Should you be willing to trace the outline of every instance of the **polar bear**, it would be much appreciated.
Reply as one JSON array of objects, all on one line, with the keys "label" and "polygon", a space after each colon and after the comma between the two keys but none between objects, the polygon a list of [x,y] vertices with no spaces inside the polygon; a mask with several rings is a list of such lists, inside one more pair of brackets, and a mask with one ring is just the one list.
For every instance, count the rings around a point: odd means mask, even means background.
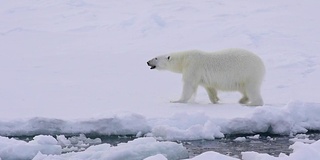
[{"label": "polar bear", "polygon": [[249,51],[242,49],[226,49],[221,51],[211,52],[206,52],[197,50],[193,50],[173,53],[156,57],[148,61],[147,65],[151,67],[150,69],[167,70],[178,73],[182,73],[183,81],[183,91],[180,99],[172,102],[183,103],[187,103],[196,92],[199,85],[204,87],[206,90],[212,103],[218,103],[219,99],[217,95],[217,90],[226,91],[238,91],[244,96],[240,99],[239,103],[251,106],[259,106],[263,105],[263,100],[260,93],[260,89],[265,72],[265,67],[262,60],[256,55]]}]

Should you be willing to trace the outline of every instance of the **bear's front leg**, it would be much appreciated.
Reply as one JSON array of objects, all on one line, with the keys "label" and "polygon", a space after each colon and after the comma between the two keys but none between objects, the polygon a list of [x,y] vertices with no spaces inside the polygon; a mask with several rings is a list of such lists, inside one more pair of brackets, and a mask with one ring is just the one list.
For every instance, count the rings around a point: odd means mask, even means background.
[{"label": "bear's front leg", "polygon": [[219,98],[217,96],[217,92],[215,88],[213,88],[205,87],[206,90],[209,96],[210,101],[214,104],[217,104],[219,100]]},{"label": "bear's front leg", "polygon": [[171,103],[187,103],[195,92],[196,92],[198,86],[194,84],[190,83],[186,83],[186,81],[183,86],[183,90],[182,95],[180,99],[176,101],[171,101]]}]

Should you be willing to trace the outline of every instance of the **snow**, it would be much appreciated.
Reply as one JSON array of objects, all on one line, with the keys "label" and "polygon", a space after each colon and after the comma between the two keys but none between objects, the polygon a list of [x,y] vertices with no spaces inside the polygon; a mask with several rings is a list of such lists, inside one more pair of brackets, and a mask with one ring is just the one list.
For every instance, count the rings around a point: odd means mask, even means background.
[{"label": "snow", "polygon": [[[294,136],[300,133],[305,133],[309,130],[320,131],[320,99],[319,95],[320,61],[319,47],[320,21],[318,15],[319,1],[315,0],[304,2],[286,0],[282,1],[271,0],[268,4],[251,0],[245,3],[241,2],[215,0],[211,1],[152,1],[142,0],[134,1],[58,0],[50,2],[43,0],[5,0],[0,5],[0,70],[1,74],[0,91],[0,159],[44,159],[72,157],[83,159],[89,155],[104,157],[126,153],[132,157],[155,159],[163,159],[168,156],[167,150],[181,149],[181,158],[186,158],[180,145],[166,141],[210,139],[221,138],[228,134],[251,134],[268,133]],[[199,88],[195,102],[187,104],[168,103],[178,98],[182,90],[181,75],[165,72],[151,71],[146,65],[146,61],[159,54],[191,49],[214,51],[230,47],[245,48],[258,54],[263,60],[266,66],[267,74],[261,91],[266,105],[259,107],[248,107],[237,104],[240,94],[219,92],[220,104],[211,105],[204,89]],[[316,159],[319,141],[311,141],[307,144],[296,142],[293,146],[294,152],[288,156],[280,155],[284,159],[296,159],[304,155]],[[88,139],[85,134],[110,135],[136,135],[139,139],[116,147],[101,143],[101,139]],[[269,155],[246,152],[243,159],[280,159]],[[33,140],[26,142],[10,138],[12,136],[35,136]],[[209,152],[194,158],[203,159],[207,157],[223,156],[213,152]],[[295,137],[292,141],[307,140],[308,138]],[[142,155],[131,155],[130,150],[133,150]],[[144,147],[151,148],[147,153],[142,153]],[[138,147],[133,147],[131,143],[138,143]],[[149,145],[144,145],[142,141],[148,141]]]}]

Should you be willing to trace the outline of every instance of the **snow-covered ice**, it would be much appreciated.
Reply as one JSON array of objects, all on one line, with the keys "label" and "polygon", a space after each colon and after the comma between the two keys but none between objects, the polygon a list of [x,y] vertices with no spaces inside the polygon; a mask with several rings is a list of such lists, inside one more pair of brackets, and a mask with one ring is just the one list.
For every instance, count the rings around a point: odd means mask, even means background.
[{"label": "snow-covered ice", "polygon": [[[153,155],[160,154],[164,155],[168,159],[180,159],[188,157],[187,150],[180,144],[172,142],[159,142],[155,139],[150,137],[146,138],[139,138],[134,140],[127,143],[119,144],[116,146],[112,146],[109,144],[100,144],[91,146],[85,150],[81,152],[74,152],[66,153],[62,154],[62,149],[63,145],[59,144],[57,140],[51,136],[47,136],[41,135],[33,138],[33,140],[28,142],[11,138],[4,137],[0,137],[0,157],[3,159],[10,159],[14,160],[21,159],[32,159],[36,160],[53,159],[76,159],[80,160],[82,159],[86,160],[91,159],[128,159],[132,160],[136,159],[138,160],[146,158]],[[65,141],[69,141],[70,144],[72,140],[63,140]]]},{"label": "snow-covered ice", "polygon": [[[298,133],[305,133],[309,130],[320,130],[320,105],[315,103],[292,102],[287,105],[282,107],[266,106],[262,107],[252,108],[252,113],[248,114],[246,118],[241,118],[225,119],[213,117],[202,112],[196,113],[179,113],[175,114],[171,117],[165,118],[149,118],[136,114],[123,114],[101,119],[73,120],[67,120],[44,118],[34,118],[22,120],[23,119],[8,121],[4,121],[0,122],[0,134],[4,136],[31,136],[39,134],[62,135],[92,134],[107,135],[133,135],[150,136],[155,137],[161,140],[190,140],[209,139],[222,138],[227,134],[243,134],[266,133],[285,135],[294,135]],[[256,136],[251,138],[260,138]]]},{"label": "snow-covered ice", "polygon": [[28,119],[19,119],[7,121],[0,121],[0,135],[11,136],[30,136],[40,134],[51,134],[49,135],[61,134],[74,135],[84,133],[92,133],[104,135],[134,135],[140,132],[146,133],[151,129],[145,117],[141,115],[133,114],[121,114],[106,118],[92,118],[84,120],[67,120],[47,118],[39,118],[39,117]]},{"label": "snow-covered ice", "polygon": [[239,142],[243,142],[247,140],[246,137],[238,137],[234,139],[234,141]]},{"label": "snow-covered ice", "polygon": [[206,152],[202,154],[190,159],[191,160],[207,160],[211,159],[224,160],[237,160],[236,158],[228,157],[230,156],[223,155],[219,153],[211,151],[207,151],[209,152]]},{"label": "snow-covered ice", "polygon": [[82,152],[76,153],[74,152],[62,154],[51,155],[39,153],[34,157],[34,160],[42,160],[49,159],[47,160],[58,159],[75,159],[79,160],[100,159],[125,160],[141,160],[158,154],[165,155],[166,159],[170,159],[174,160],[181,159],[188,157],[187,150],[181,145],[183,144],[179,144],[172,142],[159,142],[155,139],[150,137],[148,138],[139,138],[134,140],[127,143],[119,144],[113,147],[108,144],[103,144],[92,146]]},{"label": "snow-covered ice", "polygon": [[[285,0],[281,1],[273,0],[265,3],[252,0],[241,2],[213,0],[209,1],[154,1],[140,0],[136,1],[58,0],[50,2],[43,0],[4,0],[0,6],[0,136],[0,159],[36,159],[76,157],[84,159],[88,154],[103,157],[126,153],[130,156],[132,149],[141,155],[134,155],[139,158],[159,159],[168,158],[170,148],[178,149],[182,156],[177,158],[187,158],[181,145],[166,140],[192,140],[221,138],[228,134],[253,134],[268,133],[293,136],[311,130],[320,131],[320,97],[318,93],[320,89],[320,38],[320,22],[318,10],[320,2],[316,0],[302,2]],[[215,105],[211,104],[205,91],[200,87],[195,102],[187,104],[174,104],[169,102],[178,98],[182,90],[181,75],[164,72],[151,71],[146,65],[147,60],[159,54],[191,49],[213,51],[229,47],[245,48],[258,54],[263,60],[266,66],[267,74],[261,91],[266,105],[259,107],[249,107],[236,104],[241,94],[233,93],[218,93],[222,103]],[[85,134],[110,135],[136,135],[141,138],[117,147],[103,144],[97,139],[85,138]],[[292,147],[295,151],[289,156],[281,155],[282,159],[298,159],[299,156],[309,156],[313,158],[319,155],[318,141],[314,142],[310,144],[303,144],[297,141]],[[281,159],[253,152],[246,152],[243,159]],[[194,158],[201,159],[208,157],[227,157],[214,152],[209,152]],[[10,138],[12,136],[36,136],[33,140],[26,142]],[[147,154],[143,153],[145,147],[151,148]],[[138,143],[140,147],[131,147],[133,143]],[[80,151],[72,153],[64,153],[68,151]],[[141,142],[151,143],[146,146]],[[105,153],[99,151],[107,149]]]},{"label": "snow-covered ice", "polygon": [[47,136],[41,135],[33,138],[33,140],[29,142],[26,142],[21,140],[17,140],[12,138],[2,137],[0,135],[0,158],[6,160],[6,159],[11,160],[15,160],[22,159],[20,160],[27,159],[31,159],[37,155],[39,151],[40,152],[47,155],[52,154],[61,154],[62,150],[62,148],[58,143],[56,139],[51,136]]},{"label": "snow-covered ice", "polygon": [[256,140],[260,138],[260,135],[258,134],[253,136],[248,136],[249,139],[255,139]]}]

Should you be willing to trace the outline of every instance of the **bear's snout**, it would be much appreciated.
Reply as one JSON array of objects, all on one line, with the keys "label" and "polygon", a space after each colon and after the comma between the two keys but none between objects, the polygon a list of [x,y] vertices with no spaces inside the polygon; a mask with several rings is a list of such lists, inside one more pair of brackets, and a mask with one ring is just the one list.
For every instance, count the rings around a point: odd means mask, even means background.
[{"label": "bear's snout", "polygon": [[150,69],[152,69],[156,68],[156,66],[151,64],[151,60],[147,62],[147,65],[151,67]]}]

